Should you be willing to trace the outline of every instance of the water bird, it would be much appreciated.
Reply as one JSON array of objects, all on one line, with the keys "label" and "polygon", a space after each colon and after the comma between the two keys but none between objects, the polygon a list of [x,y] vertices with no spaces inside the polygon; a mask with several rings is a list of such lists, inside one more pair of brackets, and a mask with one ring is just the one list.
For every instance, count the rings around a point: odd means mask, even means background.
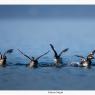
[{"label": "water bird", "polygon": [[92,52],[88,54],[86,58],[81,55],[75,55],[75,56],[80,58],[80,62],[79,62],[78,66],[83,67],[91,67],[92,59],[95,59],[94,57],[95,51],[94,49]]},{"label": "water bird", "polygon": [[0,64],[1,66],[5,66],[6,64],[7,56],[5,55],[10,54],[13,52],[13,49],[10,49],[8,50],[3,53],[0,52]]},{"label": "water bird", "polygon": [[33,57],[30,57],[24,53],[20,50],[18,49],[19,52],[31,61],[26,65],[31,68],[34,67],[32,68],[37,68],[38,66],[38,60],[45,55],[49,53],[49,51],[43,54],[36,58],[32,56]]},{"label": "water bird", "polygon": [[66,52],[67,52],[69,48],[64,49],[58,54],[53,45],[51,43],[50,46],[52,50],[54,53],[54,62],[56,66],[61,65],[62,64],[62,60],[61,55]]}]

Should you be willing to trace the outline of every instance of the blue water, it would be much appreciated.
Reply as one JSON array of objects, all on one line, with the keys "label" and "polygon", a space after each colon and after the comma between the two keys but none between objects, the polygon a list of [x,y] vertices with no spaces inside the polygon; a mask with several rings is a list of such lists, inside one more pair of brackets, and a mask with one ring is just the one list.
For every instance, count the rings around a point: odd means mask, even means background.
[{"label": "blue water", "polygon": [[[36,69],[30,69],[23,65],[14,65],[17,63],[26,64],[30,61],[17,51],[17,49],[23,50],[22,51],[30,56],[34,56],[36,57],[43,53],[48,52],[46,51],[50,50],[50,53],[49,53],[45,56],[39,60],[40,65],[42,63],[49,64],[53,62],[53,53],[49,45],[51,42],[59,53],[62,49],[69,48],[69,51],[62,55],[65,64],[70,64],[71,62],[80,61],[73,55],[78,54],[80,54],[84,56],[85,56],[94,49],[95,49],[95,40],[94,42],[95,36],[95,19],[89,18],[38,18],[8,18],[2,19],[0,19],[0,50],[3,52],[8,49],[10,48],[14,48],[14,52],[10,55],[8,57],[8,64],[12,64],[5,67],[0,67],[0,89],[3,90],[61,90],[59,89],[68,90],[95,90],[95,84],[94,86],[95,76],[95,68],[93,65],[91,69],[75,67],[68,66],[60,68],[52,67],[40,67]],[[94,61],[93,59],[93,63],[94,65]]]}]

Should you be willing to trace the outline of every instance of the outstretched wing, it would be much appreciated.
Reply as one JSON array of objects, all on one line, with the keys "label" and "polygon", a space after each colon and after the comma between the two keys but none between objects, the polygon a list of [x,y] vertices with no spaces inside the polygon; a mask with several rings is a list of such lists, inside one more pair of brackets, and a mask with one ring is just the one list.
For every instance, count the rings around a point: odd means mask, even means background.
[{"label": "outstretched wing", "polygon": [[95,50],[92,51],[92,52],[88,54],[87,58],[94,58]]},{"label": "outstretched wing", "polygon": [[55,49],[54,48],[54,47],[51,43],[50,45],[55,55],[55,56],[59,56],[58,55]]},{"label": "outstretched wing", "polygon": [[60,57],[62,54],[62,53],[66,52],[70,49],[69,48],[65,48],[67,49],[62,50],[59,55]]},{"label": "outstretched wing", "polygon": [[79,57],[84,59],[86,58],[80,55],[76,55],[74,56]]},{"label": "outstretched wing", "polygon": [[13,49],[10,49],[4,52],[4,56],[7,54],[9,54],[13,52]]},{"label": "outstretched wing", "polygon": [[49,51],[45,53],[36,58],[36,60],[37,60],[43,56],[49,53]]},{"label": "outstretched wing", "polygon": [[92,52],[93,56],[95,54],[95,50],[93,50]]},{"label": "outstretched wing", "polygon": [[26,57],[32,61],[32,60],[29,56],[25,54],[20,50],[18,49],[19,52]]}]

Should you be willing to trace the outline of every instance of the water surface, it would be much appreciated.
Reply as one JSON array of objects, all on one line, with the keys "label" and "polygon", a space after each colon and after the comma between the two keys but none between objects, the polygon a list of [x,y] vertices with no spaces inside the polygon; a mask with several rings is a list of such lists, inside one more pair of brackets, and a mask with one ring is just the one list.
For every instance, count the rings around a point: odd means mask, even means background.
[{"label": "water surface", "polygon": [[[95,68],[94,66],[90,69],[84,68],[74,67],[68,66],[60,68],[52,67],[40,67],[36,69],[32,69],[28,68],[24,65],[14,65],[17,63],[26,64],[30,61],[22,55],[17,51],[18,48],[30,56],[34,56],[36,57],[43,53],[48,52],[46,51],[50,50],[50,53],[39,60],[40,64],[42,63],[49,64],[53,62],[53,53],[49,45],[51,43],[53,44],[58,52],[65,48],[69,48],[69,51],[62,55],[65,64],[69,64],[74,61],[78,61],[80,60],[73,55],[77,54],[81,54],[85,56],[94,49],[95,49],[95,40],[94,42],[95,36],[95,19],[93,18],[64,18],[11,18],[5,18],[1,19],[0,20],[0,50],[3,52],[8,49],[11,48],[15,48],[14,53],[8,56],[8,61],[11,65],[4,67],[6,68],[0,67],[0,90],[89,90],[95,90],[95,84],[94,86],[95,76]],[[94,65],[94,60],[93,59],[93,63]]]}]

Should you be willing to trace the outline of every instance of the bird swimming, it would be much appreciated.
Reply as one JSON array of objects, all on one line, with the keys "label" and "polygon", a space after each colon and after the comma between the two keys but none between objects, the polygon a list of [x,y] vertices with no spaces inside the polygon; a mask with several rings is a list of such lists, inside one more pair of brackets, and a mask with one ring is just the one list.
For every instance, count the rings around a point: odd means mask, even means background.
[{"label": "bird swimming", "polygon": [[31,61],[26,65],[31,68],[34,67],[32,68],[37,68],[38,66],[38,60],[42,57],[48,53],[49,53],[49,51],[43,54],[36,58],[32,56],[33,57],[30,57],[22,52],[22,51],[18,49],[19,52]]},{"label": "bird swimming", "polygon": [[92,52],[88,54],[86,58],[81,55],[75,55],[76,57],[80,57],[80,60],[79,64],[74,64],[79,66],[82,67],[91,67],[92,59],[95,59],[94,57],[95,51],[94,49]]},{"label": "bird swimming", "polygon": [[0,52],[0,64],[1,66],[5,66],[6,65],[6,61],[7,57],[6,55],[12,53],[13,51],[13,49],[10,49],[8,50],[3,53]]},{"label": "bird swimming", "polygon": [[53,45],[51,43],[50,46],[52,50],[54,53],[54,59],[55,65],[59,65],[62,64],[62,60],[61,55],[65,52],[67,52],[69,48],[67,48],[63,50],[58,54],[55,49]]}]

